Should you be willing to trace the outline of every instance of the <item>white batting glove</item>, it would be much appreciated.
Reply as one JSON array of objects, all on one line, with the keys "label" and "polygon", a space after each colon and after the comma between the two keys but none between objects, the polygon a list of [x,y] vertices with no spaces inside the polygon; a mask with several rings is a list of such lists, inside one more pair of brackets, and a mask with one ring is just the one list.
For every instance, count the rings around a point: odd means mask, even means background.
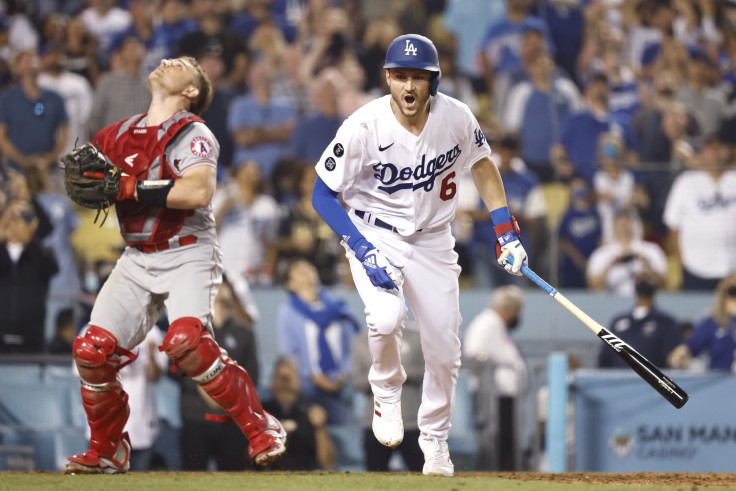
[{"label": "white batting glove", "polygon": [[[493,227],[497,236],[496,253],[498,262],[508,273],[518,276],[523,276],[521,269],[522,265],[528,265],[528,256],[519,238],[521,232],[517,220],[512,216],[508,215],[508,210],[506,210],[508,220]],[[513,262],[509,262],[507,258],[510,254],[513,258]]]},{"label": "white batting glove", "polygon": [[[518,237],[501,246],[502,255],[498,259],[498,263],[508,272],[517,276],[523,276],[521,269],[522,264],[528,266],[528,257],[526,252]],[[510,254],[513,258],[513,265],[507,258]],[[498,237],[499,243],[501,242],[501,237]]]}]

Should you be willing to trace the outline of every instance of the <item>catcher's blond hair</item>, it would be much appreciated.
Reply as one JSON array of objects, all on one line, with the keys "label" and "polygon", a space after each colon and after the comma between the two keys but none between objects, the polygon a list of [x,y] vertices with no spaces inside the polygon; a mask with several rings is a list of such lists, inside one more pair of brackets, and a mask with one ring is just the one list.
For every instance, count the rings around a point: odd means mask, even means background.
[{"label": "catcher's blond hair", "polygon": [[214,90],[211,82],[209,78],[202,68],[198,61],[194,58],[189,56],[183,56],[178,58],[188,65],[191,66],[195,73],[193,80],[195,86],[199,89],[199,93],[197,97],[191,100],[190,105],[188,110],[196,115],[200,115],[207,110],[213,98]]}]

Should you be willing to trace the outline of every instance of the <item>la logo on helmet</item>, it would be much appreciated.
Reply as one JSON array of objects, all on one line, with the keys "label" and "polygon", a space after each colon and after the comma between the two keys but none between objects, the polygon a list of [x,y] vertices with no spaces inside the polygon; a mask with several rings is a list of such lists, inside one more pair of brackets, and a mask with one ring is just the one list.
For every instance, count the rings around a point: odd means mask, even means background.
[{"label": "la logo on helmet", "polygon": [[410,55],[415,56],[417,55],[417,50],[412,43],[411,40],[408,39],[406,40],[405,55]]}]

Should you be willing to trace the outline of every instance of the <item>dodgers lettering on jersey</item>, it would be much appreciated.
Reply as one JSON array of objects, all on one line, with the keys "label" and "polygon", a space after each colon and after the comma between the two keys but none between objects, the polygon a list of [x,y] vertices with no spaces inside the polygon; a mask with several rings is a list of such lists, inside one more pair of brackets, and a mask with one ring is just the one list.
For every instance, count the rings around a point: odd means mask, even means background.
[{"label": "dodgers lettering on jersey", "polygon": [[343,201],[353,209],[368,212],[395,226],[404,235],[409,235],[419,229],[433,228],[448,224],[454,216],[457,206],[457,191],[461,174],[479,160],[490,155],[491,151],[476,119],[465,104],[441,93],[431,98],[430,114],[422,133],[417,136],[402,127],[392,112],[389,95],[377,99],[360,108],[344,122],[316,165],[317,172],[328,187],[342,194]]},{"label": "dodgers lettering on jersey", "polygon": [[410,189],[415,190],[423,187],[425,191],[431,191],[438,176],[454,166],[455,161],[461,152],[458,144],[451,149],[427,161],[426,154],[422,155],[422,163],[413,169],[409,167],[399,168],[391,163],[379,163],[372,167],[377,172],[373,175],[384,185],[379,185],[378,189],[390,194],[403,189]]}]

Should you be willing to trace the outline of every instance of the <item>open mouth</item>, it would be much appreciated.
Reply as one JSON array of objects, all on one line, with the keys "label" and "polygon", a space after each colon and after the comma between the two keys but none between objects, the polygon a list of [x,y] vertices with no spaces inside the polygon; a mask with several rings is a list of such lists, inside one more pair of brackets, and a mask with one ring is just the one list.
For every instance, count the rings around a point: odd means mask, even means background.
[{"label": "open mouth", "polygon": [[404,99],[406,106],[410,108],[413,107],[416,101],[415,97],[410,95],[406,95],[405,97],[404,95]]}]

